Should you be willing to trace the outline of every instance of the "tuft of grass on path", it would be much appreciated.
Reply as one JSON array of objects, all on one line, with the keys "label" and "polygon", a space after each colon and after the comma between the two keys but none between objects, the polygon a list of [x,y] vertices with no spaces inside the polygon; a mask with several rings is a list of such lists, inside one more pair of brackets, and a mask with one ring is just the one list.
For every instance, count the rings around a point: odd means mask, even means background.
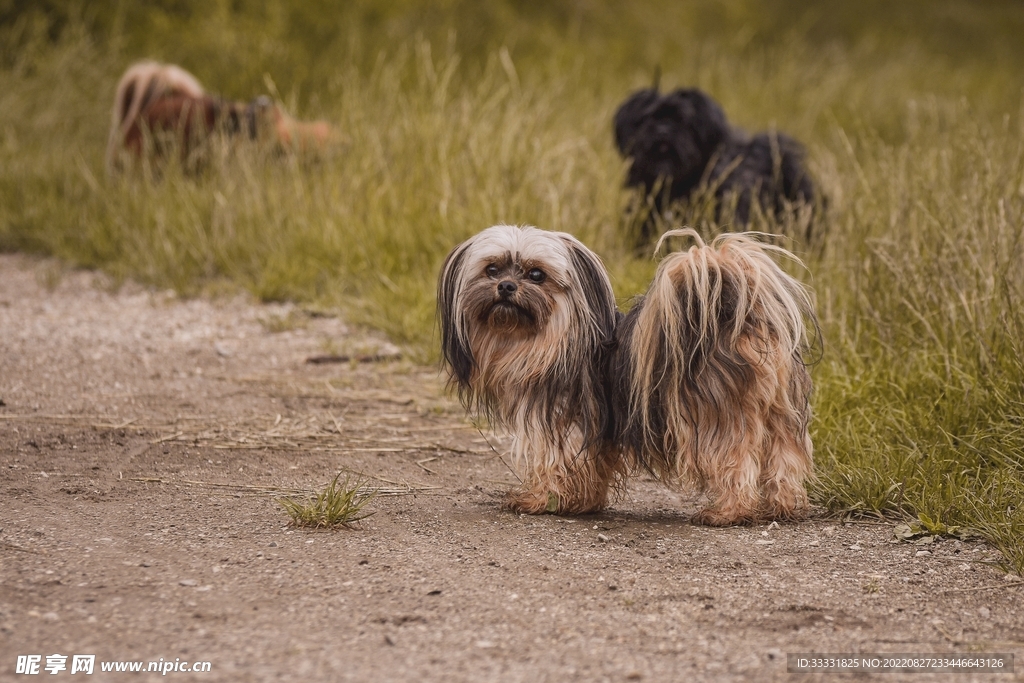
[{"label": "tuft of grass on path", "polygon": [[353,523],[368,517],[374,513],[363,510],[376,496],[376,492],[367,492],[364,486],[358,483],[351,484],[347,476],[342,483],[339,472],[328,486],[318,493],[303,501],[298,501],[292,498],[282,498],[277,500],[291,518],[293,525],[298,527],[323,528],[351,527]]}]

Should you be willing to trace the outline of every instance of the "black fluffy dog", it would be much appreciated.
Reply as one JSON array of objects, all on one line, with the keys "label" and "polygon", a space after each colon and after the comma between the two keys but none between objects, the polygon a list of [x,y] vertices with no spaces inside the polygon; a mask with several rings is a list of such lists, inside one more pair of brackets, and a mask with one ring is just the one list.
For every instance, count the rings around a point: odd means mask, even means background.
[{"label": "black fluffy dog", "polygon": [[[699,89],[678,89],[662,96],[656,87],[635,92],[619,108],[614,118],[615,143],[623,157],[632,160],[626,182],[629,187],[641,188],[651,203],[652,212],[662,215],[674,201],[687,199],[705,186],[715,194],[717,220],[722,220],[725,209],[735,206],[732,220],[743,227],[748,223],[755,198],[764,212],[781,217],[788,208],[814,202],[814,187],[804,168],[804,150],[801,144],[786,135],[773,132],[751,136],[730,127],[720,106]],[[650,215],[642,228],[641,242],[646,243],[654,233],[654,216]]]}]

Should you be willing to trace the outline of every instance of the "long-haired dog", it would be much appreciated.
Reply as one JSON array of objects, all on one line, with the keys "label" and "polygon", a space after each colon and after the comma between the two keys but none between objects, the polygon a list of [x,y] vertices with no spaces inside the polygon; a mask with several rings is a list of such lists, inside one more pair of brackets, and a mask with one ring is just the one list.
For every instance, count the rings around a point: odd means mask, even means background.
[{"label": "long-haired dog", "polygon": [[519,512],[573,514],[597,511],[607,506],[610,491],[630,474],[645,469],[669,485],[696,484],[711,500],[695,521],[715,526],[797,516],[808,507],[803,483],[812,473],[812,445],[808,434],[810,379],[802,359],[808,343],[805,320],[814,318],[809,296],[801,284],[778,266],[770,255],[789,253],[742,235],[722,235],[708,246],[693,230],[672,231],[665,236],[690,236],[698,245],[664,258],[646,295],[625,316],[617,311],[610,281],[599,258],[569,234],[499,224],[458,245],[445,261],[438,288],[438,310],[442,339],[442,354],[449,380],[468,409],[512,433],[512,460],[523,483],[509,494],[507,506]]},{"label": "long-haired dog", "polygon": [[468,408],[511,432],[513,465],[523,474],[523,486],[512,493],[507,505],[522,512],[581,513],[605,507],[610,486],[623,470],[623,462],[607,453],[606,429],[611,424],[605,368],[610,355],[616,316],[615,298],[600,258],[568,234],[497,225],[458,246],[448,257],[440,279],[438,297],[443,353],[451,382]]},{"label": "long-haired dog", "polygon": [[294,119],[268,97],[260,96],[249,102],[237,102],[207,94],[194,76],[178,66],[147,61],[132,65],[121,78],[116,91],[106,156],[108,170],[112,172],[121,167],[122,153],[127,152],[130,158],[139,159],[148,154],[155,158],[162,158],[172,149],[177,149],[183,162],[188,161],[209,137],[215,134],[274,144],[282,151],[305,153],[323,150],[339,139],[331,125],[323,121],[304,122]]},{"label": "long-haired dog", "polygon": [[688,200],[698,192],[711,192],[714,196],[716,221],[730,216],[738,225],[748,225],[755,201],[763,212],[781,218],[787,211],[804,206],[814,206],[815,188],[804,166],[805,151],[798,141],[782,133],[764,132],[751,136],[729,125],[721,106],[699,89],[678,89],[662,95],[656,87],[636,91],[619,107],[614,117],[614,138],[620,154],[631,161],[626,180],[626,186],[640,189],[648,204],[648,218],[641,227],[641,242],[649,241],[655,226],[655,215],[663,216],[674,202]]}]

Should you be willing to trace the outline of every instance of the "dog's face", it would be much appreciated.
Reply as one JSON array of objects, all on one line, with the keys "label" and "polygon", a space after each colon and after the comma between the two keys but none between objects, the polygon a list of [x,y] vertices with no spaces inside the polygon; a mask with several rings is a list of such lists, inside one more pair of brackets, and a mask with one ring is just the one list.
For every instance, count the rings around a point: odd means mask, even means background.
[{"label": "dog's face", "polygon": [[481,236],[466,256],[466,278],[462,299],[471,326],[482,332],[520,338],[536,335],[548,325],[555,309],[569,284],[568,265],[560,243],[542,234],[533,235],[533,240],[515,239],[523,236],[506,231],[495,231]]},{"label": "dog's face", "polygon": [[684,195],[697,185],[716,149],[729,135],[728,125],[721,109],[710,97],[696,89],[679,89],[662,96],[654,88],[636,92],[621,105],[615,116],[614,124],[616,144],[623,157],[633,159],[626,184],[650,191],[658,181],[671,182],[673,198]]},{"label": "dog's face", "polygon": [[[443,340],[443,352],[457,382],[468,383],[473,368],[492,360],[495,354],[518,355],[522,364],[533,364],[539,372],[567,352],[566,345],[572,341],[583,347],[602,339],[613,329],[615,312],[614,297],[602,264],[596,255],[568,234],[502,225],[490,228],[460,245],[449,255],[443,270],[438,292],[438,308]],[[585,352],[585,347],[571,352]]]}]

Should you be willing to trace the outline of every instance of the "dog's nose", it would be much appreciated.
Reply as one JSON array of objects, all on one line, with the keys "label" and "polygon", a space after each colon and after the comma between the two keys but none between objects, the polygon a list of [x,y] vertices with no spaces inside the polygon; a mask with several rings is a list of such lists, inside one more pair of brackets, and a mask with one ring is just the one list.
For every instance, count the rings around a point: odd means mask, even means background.
[{"label": "dog's nose", "polygon": [[509,298],[517,291],[518,287],[516,283],[510,280],[500,281],[497,286],[498,294],[503,298]]}]

